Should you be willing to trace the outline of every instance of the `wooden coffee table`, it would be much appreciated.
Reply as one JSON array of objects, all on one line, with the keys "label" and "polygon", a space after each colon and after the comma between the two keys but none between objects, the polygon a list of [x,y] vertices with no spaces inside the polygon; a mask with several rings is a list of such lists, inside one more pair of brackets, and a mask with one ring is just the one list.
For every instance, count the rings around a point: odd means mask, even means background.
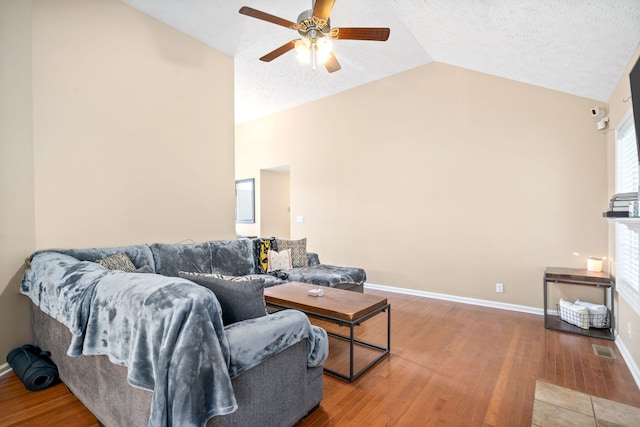
[{"label": "wooden coffee table", "polygon": [[[265,288],[264,294],[266,303],[271,307],[286,309],[296,309],[308,315],[333,322],[341,326],[349,326],[349,336],[328,332],[332,336],[349,342],[350,353],[349,374],[344,374],[324,367],[325,372],[351,382],[356,379],[390,352],[390,306],[386,298],[344,290],[327,287],[320,287],[325,295],[317,297],[308,295],[309,290],[318,289],[318,286],[297,282],[289,282],[284,284]],[[354,327],[384,311],[387,311],[387,346],[383,347],[354,338]],[[376,358],[359,371],[354,373],[354,345],[362,346],[381,352]]]}]

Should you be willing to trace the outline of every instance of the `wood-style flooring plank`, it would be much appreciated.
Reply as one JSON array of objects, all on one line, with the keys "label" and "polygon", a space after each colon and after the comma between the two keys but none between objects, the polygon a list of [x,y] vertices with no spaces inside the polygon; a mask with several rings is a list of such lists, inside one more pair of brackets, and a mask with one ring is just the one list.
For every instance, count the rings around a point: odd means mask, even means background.
[{"label": "wood-style flooring plank", "polygon": [[[319,407],[299,423],[297,427],[346,426],[477,426],[498,427],[531,426],[536,379],[633,406],[640,407],[640,392],[614,343],[610,341],[546,330],[541,316],[379,291],[367,290],[364,292],[385,296],[391,304],[391,353],[353,383],[324,374],[324,397]],[[28,392],[12,373],[0,378],[0,427],[30,425],[38,426],[97,427],[94,416],[61,384],[41,392]],[[386,313],[382,313],[356,328],[358,338],[386,345]],[[594,355],[592,343],[613,348],[617,359],[607,359]],[[332,341],[331,363],[344,362],[346,355],[344,346],[334,346]],[[329,329],[340,330],[337,326],[311,320]],[[357,359],[368,357],[366,352],[358,352]],[[356,360],[362,365],[366,360]]]},{"label": "wood-style flooring plank", "polygon": [[48,389],[36,392],[28,391],[16,376],[12,372],[0,378],[0,427],[35,426],[97,427],[98,425],[95,418],[82,404],[77,398],[71,394],[64,384],[60,383]]}]

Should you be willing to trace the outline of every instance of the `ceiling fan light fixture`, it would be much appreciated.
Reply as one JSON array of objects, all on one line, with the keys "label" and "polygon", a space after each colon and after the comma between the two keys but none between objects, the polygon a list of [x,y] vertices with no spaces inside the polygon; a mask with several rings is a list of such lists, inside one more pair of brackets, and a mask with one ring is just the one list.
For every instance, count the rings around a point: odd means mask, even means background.
[{"label": "ceiling fan light fixture", "polygon": [[298,60],[304,64],[308,64],[312,63],[314,66],[314,70],[316,64],[325,64],[331,56],[333,45],[332,40],[321,38],[314,41],[306,38],[303,39],[300,39],[295,42],[294,46]]},{"label": "ceiling fan light fixture", "polygon": [[323,64],[330,58],[333,46],[331,39],[319,38],[316,43],[317,59],[318,63]]},{"label": "ceiling fan light fixture", "polygon": [[301,63],[308,64],[311,62],[311,42],[307,39],[299,39],[294,43],[297,58]]}]

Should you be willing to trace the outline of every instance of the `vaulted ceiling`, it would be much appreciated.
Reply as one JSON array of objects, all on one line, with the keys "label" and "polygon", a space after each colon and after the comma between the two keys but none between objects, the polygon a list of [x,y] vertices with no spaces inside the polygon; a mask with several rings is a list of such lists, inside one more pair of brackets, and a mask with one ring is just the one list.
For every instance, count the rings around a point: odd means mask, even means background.
[{"label": "vaulted ceiling", "polygon": [[331,16],[331,27],[390,27],[391,34],[387,42],[340,40],[334,41],[334,52],[343,69],[331,74],[321,67],[312,72],[310,66],[299,63],[292,51],[268,63],[259,61],[260,57],[298,36],[296,31],[239,14],[241,6],[248,6],[294,22],[300,13],[312,7],[312,0],[121,0],[137,9],[233,57],[235,64],[235,104],[236,122],[241,123],[324,97],[434,61],[445,63],[608,103],[612,93],[640,40],[640,0],[336,0]]}]

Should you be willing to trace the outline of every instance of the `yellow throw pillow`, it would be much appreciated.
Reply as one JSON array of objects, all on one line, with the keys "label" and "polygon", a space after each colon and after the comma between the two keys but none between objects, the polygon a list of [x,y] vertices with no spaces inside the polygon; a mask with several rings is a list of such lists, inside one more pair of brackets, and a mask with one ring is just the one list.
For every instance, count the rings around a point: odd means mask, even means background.
[{"label": "yellow throw pillow", "polygon": [[256,274],[265,274],[268,270],[268,252],[271,250],[277,250],[275,238],[259,238],[254,240],[254,254],[256,265]]}]

